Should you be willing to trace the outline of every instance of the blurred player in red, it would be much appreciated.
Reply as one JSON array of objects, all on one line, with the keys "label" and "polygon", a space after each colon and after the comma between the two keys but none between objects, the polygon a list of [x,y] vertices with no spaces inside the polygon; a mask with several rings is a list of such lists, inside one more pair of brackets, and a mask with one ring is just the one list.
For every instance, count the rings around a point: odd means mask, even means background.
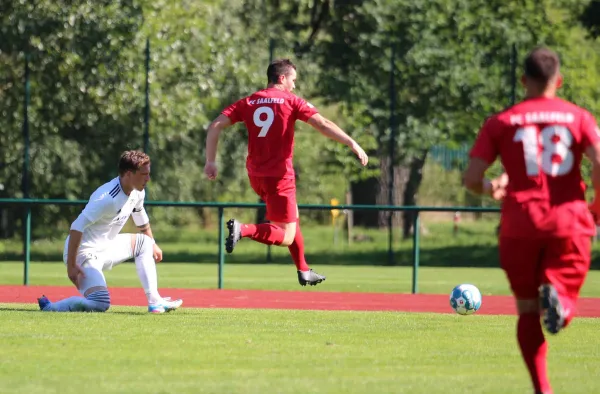
[{"label": "blurred player in red", "polygon": [[238,122],[244,122],[248,131],[248,153],[246,166],[251,186],[258,195],[266,204],[266,218],[271,223],[251,224],[242,224],[233,218],[227,222],[229,234],[226,240],[226,250],[230,254],[239,240],[246,237],[263,244],[283,246],[287,246],[296,266],[300,285],[316,285],[327,278],[311,270],[304,259],[304,241],[299,225],[294,169],[292,164],[294,141],[294,125],[297,120],[306,122],[322,134],[351,148],[364,167],[368,163],[368,157],[362,148],[349,136],[334,123],[320,115],[314,106],[291,93],[295,88],[296,74],[296,67],[289,59],[275,60],[267,68],[268,87],[238,101],[226,108],[222,112],[209,126],[206,144],[206,161],[204,171],[209,179],[214,180],[217,175],[216,155],[219,135],[222,130]]},{"label": "blurred player in red", "polygon": [[[503,200],[499,241],[500,263],[505,272],[516,300],[518,313],[517,336],[519,345],[536,393],[552,393],[547,373],[547,344],[541,327],[540,314],[548,332],[554,334],[566,327],[574,316],[576,303],[590,265],[591,255],[591,238],[595,233],[595,222],[592,213],[600,217],[600,137],[596,122],[589,112],[571,103],[556,97],[556,91],[562,84],[558,54],[546,48],[536,48],[526,57],[522,82],[526,90],[526,97],[523,101],[488,119],[483,126],[472,149],[470,162],[464,178],[465,186],[475,193],[486,194]],[[583,154],[592,161],[592,181],[595,192],[594,202],[588,207],[584,194],[585,188],[580,169]],[[506,172],[502,177],[490,181],[484,178],[484,173],[499,155]]]}]

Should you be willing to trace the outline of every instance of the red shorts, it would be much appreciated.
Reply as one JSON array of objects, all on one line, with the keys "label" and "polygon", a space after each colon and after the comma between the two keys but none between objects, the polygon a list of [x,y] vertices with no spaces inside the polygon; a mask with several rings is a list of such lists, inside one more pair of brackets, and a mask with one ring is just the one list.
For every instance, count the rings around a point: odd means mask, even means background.
[{"label": "red shorts", "polygon": [[298,217],[297,212],[296,187],[294,179],[283,179],[275,177],[259,177],[249,176],[250,184],[253,189],[266,204],[266,219],[272,222],[289,223],[297,222]]},{"label": "red shorts", "polygon": [[500,236],[499,243],[500,264],[507,276],[516,299],[532,299],[538,297],[538,288],[541,284],[550,283],[555,287],[559,295],[567,297],[574,301],[578,298],[580,290],[590,267],[591,257],[591,238],[587,236],[576,236],[568,238],[555,238],[537,239],[513,238]]}]

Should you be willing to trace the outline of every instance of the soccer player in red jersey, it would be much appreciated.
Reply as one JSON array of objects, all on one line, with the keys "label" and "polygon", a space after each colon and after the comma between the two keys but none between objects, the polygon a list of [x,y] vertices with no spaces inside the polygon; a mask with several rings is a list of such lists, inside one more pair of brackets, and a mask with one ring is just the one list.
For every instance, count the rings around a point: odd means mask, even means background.
[{"label": "soccer player in red jersey", "polygon": [[296,78],[296,67],[289,59],[274,60],[267,68],[268,88],[256,92],[227,107],[209,126],[206,144],[206,161],[204,171],[209,179],[214,180],[217,175],[216,155],[219,135],[222,130],[238,122],[244,122],[248,132],[248,153],[246,165],[251,186],[258,195],[266,204],[266,217],[271,223],[251,224],[242,224],[233,218],[227,222],[229,234],[226,240],[226,250],[230,254],[239,240],[246,237],[264,244],[288,247],[289,251],[296,266],[300,285],[315,285],[327,279],[309,268],[305,260],[304,251],[304,241],[299,225],[299,218],[296,197],[295,173],[293,168],[294,126],[297,119],[306,122],[322,134],[351,148],[364,167],[368,162],[368,156],[357,143],[334,123],[320,115],[314,106],[293,94]]},{"label": "soccer player in red jersey", "polygon": [[[499,240],[499,258],[515,297],[518,312],[517,339],[536,393],[552,393],[547,371],[547,344],[541,327],[540,314],[548,332],[554,334],[566,327],[574,316],[576,303],[590,265],[591,255],[591,238],[595,233],[594,214],[600,218],[600,133],[595,120],[589,112],[571,103],[556,97],[556,91],[562,83],[557,54],[548,48],[539,47],[530,52],[525,61],[522,82],[526,90],[526,98],[521,102],[487,119],[479,133],[470,155],[471,159],[464,176],[465,187],[476,193],[487,194],[502,200],[501,225]],[[584,154],[592,161],[592,182],[595,192],[594,201],[589,207],[584,197],[585,187],[581,174],[581,162]],[[499,155],[506,173],[491,181],[484,178],[484,173]]]}]

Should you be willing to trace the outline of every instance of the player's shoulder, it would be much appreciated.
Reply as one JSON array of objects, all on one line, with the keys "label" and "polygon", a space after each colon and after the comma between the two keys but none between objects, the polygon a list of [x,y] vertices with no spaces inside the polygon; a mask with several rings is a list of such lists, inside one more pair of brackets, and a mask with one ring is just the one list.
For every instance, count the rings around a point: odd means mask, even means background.
[{"label": "player's shoulder", "polygon": [[511,113],[542,112],[546,113],[550,112],[567,112],[574,115],[591,114],[586,109],[574,103],[555,96],[554,98],[538,98],[526,99],[509,108]]},{"label": "player's shoulder", "polygon": [[97,188],[92,194],[90,198],[90,202],[94,201],[96,202],[107,201],[105,202],[112,201],[122,190],[118,176],[113,179]]},{"label": "player's shoulder", "polygon": [[144,201],[145,197],[145,189],[143,189],[140,191],[136,190],[136,194],[138,201]]},{"label": "player's shoulder", "polygon": [[493,113],[487,116],[484,120],[483,124],[484,128],[488,128],[510,123],[508,121],[510,117],[510,111],[512,107],[508,107]]},{"label": "player's shoulder", "polygon": [[291,92],[284,92],[289,102],[297,108],[301,108],[308,107],[312,109],[316,110],[316,107],[314,105],[304,98],[297,95]]},{"label": "player's shoulder", "polygon": [[553,101],[556,107],[556,110],[565,112],[569,112],[581,116],[591,116],[591,113],[587,109],[572,102],[559,98],[555,98]]},{"label": "player's shoulder", "polygon": [[254,100],[262,98],[276,98],[291,99],[297,97],[293,93],[284,91],[273,87],[269,87],[257,91],[246,98],[249,100]]}]

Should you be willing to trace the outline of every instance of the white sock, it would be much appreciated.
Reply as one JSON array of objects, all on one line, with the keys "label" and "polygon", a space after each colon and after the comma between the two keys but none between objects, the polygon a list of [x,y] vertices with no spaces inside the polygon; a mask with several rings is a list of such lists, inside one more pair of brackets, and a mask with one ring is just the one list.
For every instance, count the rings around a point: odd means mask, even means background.
[{"label": "white sock", "polygon": [[148,303],[152,304],[160,302],[162,299],[158,292],[157,277],[155,261],[150,253],[143,253],[136,257],[135,258],[136,270],[141,283],[147,297]]},{"label": "white sock", "polygon": [[136,270],[142,286],[145,292],[149,304],[159,303],[162,299],[158,292],[156,265],[153,255],[153,244],[151,238],[142,234],[136,234],[136,242],[134,250],[134,258],[136,266]]}]

